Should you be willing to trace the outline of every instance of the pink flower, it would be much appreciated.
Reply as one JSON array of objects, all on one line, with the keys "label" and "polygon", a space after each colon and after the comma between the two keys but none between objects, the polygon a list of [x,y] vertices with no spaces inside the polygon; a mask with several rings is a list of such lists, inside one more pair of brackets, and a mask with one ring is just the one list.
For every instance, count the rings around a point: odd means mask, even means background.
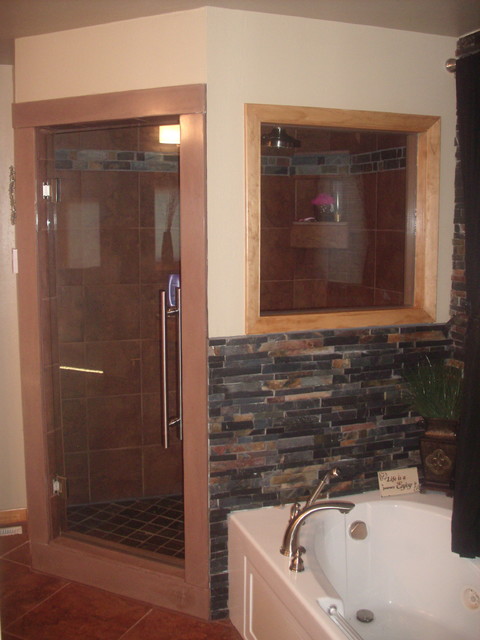
[{"label": "pink flower", "polygon": [[326,193],[321,193],[316,196],[316,198],[311,201],[311,204],[316,205],[331,205],[335,202],[332,196]]}]

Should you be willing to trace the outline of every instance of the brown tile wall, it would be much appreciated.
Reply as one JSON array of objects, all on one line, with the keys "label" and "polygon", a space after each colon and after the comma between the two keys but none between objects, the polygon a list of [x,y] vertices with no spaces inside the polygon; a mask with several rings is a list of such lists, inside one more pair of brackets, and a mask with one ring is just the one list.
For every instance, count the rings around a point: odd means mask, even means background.
[{"label": "brown tile wall", "polygon": [[[405,161],[402,148],[380,151],[382,144],[406,145],[405,136],[383,138],[374,134],[337,134],[330,134],[331,140],[320,140],[331,153],[325,162],[332,162],[332,167],[320,166],[323,175],[299,175],[297,171],[311,172],[313,167],[301,163],[312,162],[312,157],[291,155],[284,158],[295,164],[293,176],[291,166],[266,165],[262,178],[261,203],[261,299],[262,311],[276,311],[298,309],[377,306],[394,306],[404,303],[405,215],[406,181]],[[300,218],[316,215],[311,200],[321,191],[332,193],[334,181],[342,181],[345,197],[341,212],[343,221],[348,223],[348,249],[320,249],[292,247],[290,243],[291,224]],[[343,168],[345,153],[334,154],[339,149],[350,149],[355,156],[345,155],[351,164]],[[310,151],[311,143],[306,136],[302,141],[302,152]],[[278,162],[269,150],[263,162]],[[289,131],[293,135],[302,139],[302,129]],[[390,152],[396,157],[387,157]]]},{"label": "brown tile wall", "polygon": [[[178,191],[178,171],[161,172],[153,170],[159,156],[158,127],[61,134],[56,136],[57,158],[55,174],[61,181],[61,201],[56,204],[57,234],[45,232],[43,238],[51,270],[44,274],[44,291],[49,286],[45,316],[45,351],[58,351],[58,365],[104,371],[103,375],[62,369],[53,394],[52,421],[62,425],[52,436],[52,447],[57,449],[55,472],[68,476],[69,504],[85,503],[182,492],[181,444],[176,440],[168,453],[162,448],[159,423],[158,289],[166,287],[168,274],[179,270],[179,265],[169,251],[166,260],[159,261],[159,245],[168,249],[154,218],[154,193],[162,192],[175,198]],[[97,164],[100,154],[110,154],[110,163],[132,155],[143,162],[147,153],[150,164],[119,171]],[[98,224],[74,222],[80,203],[92,203],[98,210]],[[76,235],[100,236],[101,248],[85,253],[86,242],[78,242]],[[84,171],[73,168],[76,162],[83,166],[87,160],[89,164]],[[60,451],[63,439],[64,461]]]}]

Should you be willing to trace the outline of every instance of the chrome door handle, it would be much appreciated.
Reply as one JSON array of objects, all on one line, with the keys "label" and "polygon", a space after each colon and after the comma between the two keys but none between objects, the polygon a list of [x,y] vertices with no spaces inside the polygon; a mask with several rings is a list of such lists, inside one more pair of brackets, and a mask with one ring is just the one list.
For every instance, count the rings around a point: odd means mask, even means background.
[{"label": "chrome door handle", "polygon": [[[169,448],[169,427],[178,425],[179,429],[179,438],[183,440],[182,407],[182,342],[181,319],[181,289],[178,288],[176,294],[176,306],[167,306],[166,301],[166,290],[159,290],[160,318],[160,383],[161,405],[161,423],[162,441],[164,448]],[[167,321],[169,317],[176,317],[177,321],[177,333],[178,339],[177,360],[176,364],[177,368],[177,384],[178,416],[169,419],[168,368],[168,351],[167,328]]]}]

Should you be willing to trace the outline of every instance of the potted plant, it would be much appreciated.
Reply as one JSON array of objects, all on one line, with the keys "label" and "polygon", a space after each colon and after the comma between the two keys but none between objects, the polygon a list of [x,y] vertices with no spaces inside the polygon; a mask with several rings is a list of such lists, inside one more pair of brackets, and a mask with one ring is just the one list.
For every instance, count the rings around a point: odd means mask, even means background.
[{"label": "potted plant", "polygon": [[445,361],[432,361],[426,358],[415,367],[405,372],[406,394],[413,409],[422,417],[426,427],[426,431],[420,441],[420,450],[424,475],[423,487],[444,490],[448,493],[452,493],[456,450],[456,431],[460,415],[463,386],[463,370]]},{"label": "potted plant", "polygon": [[463,371],[459,367],[452,365],[445,361],[432,361],[426,358],[413,368],[405,372],[404,376],[406,383],[406,391],[412,407],[424,419],[428,432],[455,433],[460,414],[463,383]]}]

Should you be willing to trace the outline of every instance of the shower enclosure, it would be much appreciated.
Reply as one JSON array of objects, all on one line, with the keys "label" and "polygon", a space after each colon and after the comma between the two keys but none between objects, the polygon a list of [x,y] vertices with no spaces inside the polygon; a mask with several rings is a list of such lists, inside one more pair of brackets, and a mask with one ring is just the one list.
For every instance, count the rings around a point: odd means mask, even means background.
[{"label": "shower enclosure", "polygon": [[[28,505],[34,568],[205,617],[209,616],[206,388],[206,292],[204,86],[195,86],[127,92],[15,105],[19,273],[19,305]],[[181,133],[181,144],[159,142],[159,126],[176,124]]]},{"label": "shower enclosure", "polygon": [[[54,488],[61,498],[61,530],[71,535],[88,535],[105,544],[121,544],[138,553],[159,553],[176,558],[183,558],[183,468],[180,420],[174,421],[179,412],[179,315],[177,302],[180,271],[179,144],[160,144],[159,135],[160,118],[154,123],[117,124],[107,128],[84,128],[51,132],[46,149],[51,152],[46,160],[49,175],[44,182],[45,215],[48,257],[45,264],[44,297],[56,302],[50,306],[50,331],[52,352],[52,389],[58,413],[52,415],[56,448]],[[172,427],[162,428],[161,417],[165,411]],[[170,292],[168,309],[159,303]]]}]

